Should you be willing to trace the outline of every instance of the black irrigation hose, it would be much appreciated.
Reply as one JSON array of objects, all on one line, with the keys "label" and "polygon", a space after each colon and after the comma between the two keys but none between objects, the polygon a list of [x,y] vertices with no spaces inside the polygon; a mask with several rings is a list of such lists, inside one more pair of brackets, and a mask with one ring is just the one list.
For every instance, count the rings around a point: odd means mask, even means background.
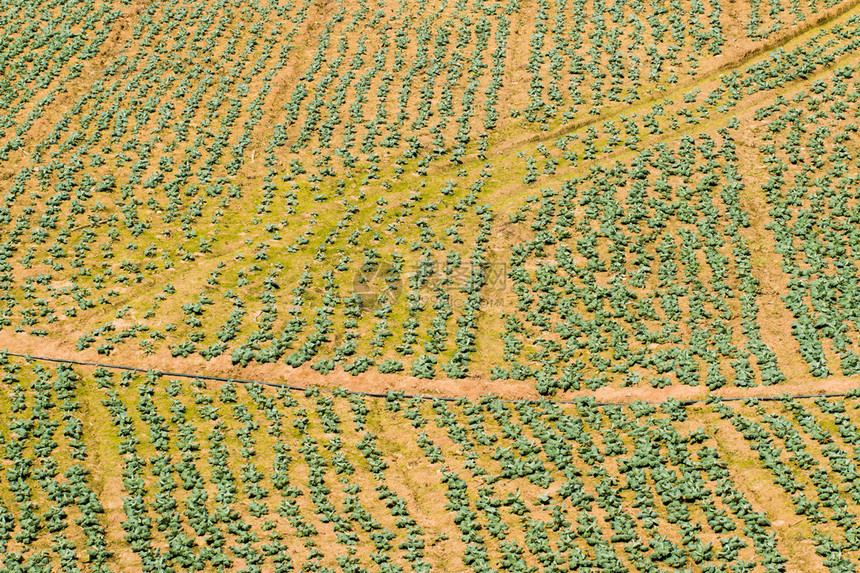
[{"label": "black irrigation hose", "polygon": [[[142,373],[153,372],[160,376],[185,378],[223,382],[232,382],[242,384],[252,384],[303,392],[309,389],[309,387],[291,385],[237,378],[229,378],[207,375],[199,375],[155,370],[121,365],[47,357],[3,351],[2,354],[31,360],[85,366],[91,366]],[[460,398],[404,394],[403,398],[417,398],[429,400],[456,401]],[[385,398],[388,394],[346,390],[345,393],[370,397]]]},{"label": "black irrigation hose", "polygon": [[[236,378],[229,378],[207,375],[199,375],[161,371],[121,365],[38,356],[11,352],[7,351],[2,351],[2,355],[19,357],[28,360],[32,360],[84,366],[92,366],[111,369],[145,373],[150,371],[154,372],[159,376],[165,376],[224,382],[232,382],[242,384],[253,384],[302,392],[307,390],[311,387],[290,385]],[[849,396],[852,392],[838,393],[822,393],[816,394],[738,397],[729,397],[723,398],[716,396],[705,398],[677,401],[682,407],[710,401],[716,399],[723,402],[733,402],[749,400],[754,401],[781,401],[787,397],[793,399],[834,398]],[[518,400],[498,399],[503,403],[536,403],[545,402],[555,404],[577,405],[588,399],[582,398],[577,400],[552,400],[548,399],[536,400],[526,399]],[[402,398],[435,401],[457,402],[462,398],[407,394],[402,394]],[[386,398],[389,394],[381,393],[345,390],[345,394],[377,398]],[[593,406],[631,406],[630,402],[605,402],[589,401]],[[637,402],[652,405],[660,405],[666,402],[642,401]]]}]

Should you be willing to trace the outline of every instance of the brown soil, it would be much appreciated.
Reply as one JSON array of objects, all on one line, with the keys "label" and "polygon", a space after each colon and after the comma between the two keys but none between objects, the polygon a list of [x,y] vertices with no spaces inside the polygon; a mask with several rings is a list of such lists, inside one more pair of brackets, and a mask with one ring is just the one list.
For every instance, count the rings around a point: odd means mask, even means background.
[{"label": "brown soil", "polygon": [[[390,391],[401,391],[407,394],[435,397],[464,397],[473,401],[484,395],[493,395],[510,400],[545,400],[529,381],[501,381],[471,376],[462,380],[440,378],[429,380],[398,374],[382,374],[372,371],[355,376],[339,370],[323,376],[306,365],[296,369],[281,363],[269,364],[252,364],[246,367],[231,364],[229,356],[223,355],[207,362],[197,355],[182,359],[171,357],[165,353],[148,356],[137,350],[121,347],[110,357],[99,356],[93,349],[81,352],[74,351],[73,342],[56,343],[53,338],[37,338],[25,334],[2,331],[0,335],[0,347],[12,353],[63,360],[75,360],[197,376],[210,376],[239,379],[301,387],[316,387],[332,389],[342,387],[352,391],[383,394]],[[597,402],[624,403],[638,401],[661,402],[667,399],[688,400],[704,399],[709,394],[706,386],[673,385],[662,389],[645,387],[617,388],[607,386],[593,391],[586,390],[566,393],[550,397],[556,400],[566,400],[581,397],[593,397]],[[749,388],[723,388],[712,393],[729,398],[758,396],[799,395],[825,393],[844,393],[860,386],[857,377],[832,376],[825,379],[813,379],[809,375],[790,379],[778,385]]]}]

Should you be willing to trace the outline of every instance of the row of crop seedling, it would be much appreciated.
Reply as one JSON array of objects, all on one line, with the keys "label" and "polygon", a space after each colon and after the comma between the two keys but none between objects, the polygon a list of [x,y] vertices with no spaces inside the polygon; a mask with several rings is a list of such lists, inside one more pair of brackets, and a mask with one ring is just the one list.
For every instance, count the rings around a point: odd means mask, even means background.
[{"label": "row of crop seedling", "polygon": [[[124,209],[128,208],[130,215],[128,216],[128,220],[127,225],[131,225],[134,233],[140,233],[144,228],[141,223],[139,218],[136,214],[135,203],[136,199],[132,199],[132,200],[125,204],[123,208]],[[172,202],[168,207],[180,205],[182,203],[176,202]],[[213,113],[215,108],[213,103],[212,109],[208,110],[210,115]],[[176,185],[168,185],[169,188],[174,189],[176,188]],[[147,106],[145,103],[142,107],[141,111],[144,111]],[[189,224],[194,223],[194,218],[189,220]],[[177,180],[181,185],[186,184],[178,179]],[[282,52],[282,61],[284,56]],[[139,166],[143,164],[138,162]],[[170,193],[175,194],[172,190]],[[274,70],[276,68],[279,66],[275,66]],[[137,83],[133,85],[138,85]],[[126,74],[129,72],[125,72]]]},{"label": "row of crop seedling", "polygon": [[829,79],[812,82],[808,89],[797,93],[789,100],[783,97],[757,111],[757,117],[768,119],[766,136],[759,150],[769,172],[768,180],[762,185],[769,205],[771,221],[768,226],[774,236],[776,253],[781,256],[782,268],[788,279],[788,291],[781,297],[793,316],[792,331],[802,357],[809,365],[809,372],[816,377],[829,376],[835,366],[824,350],[824,341],[829,341],[839,361],[838,368],[846,375],[853,375],[860,367],[857,348],[858,316],[856,311],[857,271],[855,262],[860,244],[850,228],[858,210],[855,190],[858,182],[847,166],[853,157],[845,143],[853,136],[856,126],[849,121],[856,112],[857,88],[849,94],[847,80],[852,76],[853,68],[841,67]]},{"label": "row of crop seedling", "polygon": [[[729,420],[757,453],[763,465],[772,476],[773,483],[783,490],[790,499],[795,513],[807,522],[824,530],[815,534],[816,553],[825,559],[824,563],[830,570],[839,571],[853,568],[860,545],[855,521],[858,496],[854,482],[857,476],[852,436],[856,428],[849,415],[845,415],[846,407],[853,401],[820,399],[816,401],[820,414],[807,409],[802,402],[787,397],[772,406],[759,405],[755,400],[747,401],[743,407],[731,407],[717,402],[714,408],[724,418]],[[822,423],[828,415],[833,415],[839,435]]]},{"label": "row of crop seedling", "polygon": [[[32,522],[32,509],[48,499],[62,507],[78,506],[91,566],[109,559],[99,500],[91,488],[86,439],[79,412],[103,410],[117,439],[109,442],[122,464],[122,534],[145,570],[233,567],[241,559],[250,570],[372,566],[428,571],[437,564],[424,553],[437,526],[424,525],[419,496],[398,494],[402,472],[392,464],[401,448],[416,448],[434,469],[448,500],[444,510],[465,545],[461,563],[477,572],[504,564],[516,571],[535,561],[547,566],[622,567],[643,571],[666,566],[728,572],[727,562],[774,572],[786,569],[767,515],[755,510],[728,471],[719,434],[701,427],[683,405],[672,399],[657,407],[639,402],[624,406],[597,406],[587,400],[565,406],[543,402],[504,403],[492,397],[454,403],[408,399],[394,392],[379,400],[339,391],[329,394],[312,389],[299,396],[254,385],[215,387],[126,373],[119,376],[100,369],[82,377],[64,365],[52,370],[5,359],[6,383],[12,389],[2,407],[10,412],[2,431],[10,463],[2,519],[8,566],[16,560],[74,559],[76,537],[56,509]],[[849,483],[857,476],[852,449],[858,435],[850,400],[819,400],[814,411],[797,401],[784,401],[785,415],[748,405],[730,408],[716,400],[705,408],[731,420],[743,437],[756,443],[765,466],[793,498],[796,511],[810,521],[828,520],[840,529],[815,538],[819,552],[836,571],[854,552],[852,512],[857,497]],[[369,417],[387,416],[421,430],[414,435],[381,427],[380,436],[368,431]],[[48,529],[58,557],[43,557],[38,540],[31,554],[16,549]],[[103,405],[79,402],[101,393]],[[368,556],[356,550],[364,543],[373,550]],[[784,443],[787,454],[773,447]]]},{"label": "row of crop seedling", "polygon": [[[448,487],[449,508],[467,546],[465,562],[478,571],[499,560],[518,570],[526,555],[546,565],[567,563],[571,566],[627,565],[645,571],[659,562],[679,567],[692,562],[708,570],[720,571],[720,561],[738,559],[739,549],[752,546],[766,570],[783,571],[785,559],[779,555],[765,515],[755,512],[731,481],[725,465],[714,447],[703,446],[694,459],[686,449],[711,439],[700,429],[686,437],[678,433],[668,420],[652,419],[653,407],[601,409],[580,405],[583,418],[547,405],[536,407],[523,404],[512,408],[489,398],[479,404],[462,401],[453,411],[437,401],[432,407],[438,414],[436,422],[463,451],[462,468],[489,485],[475,487],[462,477],[462,472],[449,469],[451,461],[422,431],[418,443],[431,463],[443,463],[443,481]],[[602,455],[595,447],[596,432],[611,433],[605,450],[619,460],[620,475],[602,468]],[[507,483],[526,477],[544,494],[535,496],[527,487],[528,504],[517,493],[499,497],[497,488],[508,490]],[[655,533],[645,544],[639,528],[667,530],[665,519],[669,529],[680,528],[682,543]],[[635,491],[639,513],[632,515],[620,505],[619,489]],[[495,447],[495,460],[514,460],[514,466],[503,461],[498,471],[487,471],[483,453]],[[684,408],[677,404],[664,409],[674,422],[685,420]],[[492,413],[502,432],[486,432],[483,413]],[[706,520],[700,524],[691,518],[688,508],[700,504]],[[546,489],[558,473],[566,480],[554,495]],[[511,527],[521,527],[526,541],[523,547],[510,534]],[[635,436],[635,453],[627,462],[625,442]],[[746,541],[739,539],[738,517],[744,521]],[[596,503],[609,517],[598,517],[591,508]],[[576,450],[570,446],[578,440],[580,462],[575,462]],[[703,536],[706,527],[723,538]],[[505,516],[521,516],[518,523]],[[756,566],[754,561],[745,561],[746,566]],[[610,422],[612,430],[600,427]],[[549,514],[549,521],[538,517]]]},{"label": "row of crop seedling", "polygon": [[4,474],[6,494],[0,502],[1,527],[0,536],[4,552],[3,565],[10,570],[32,568],[41,570],[53,563],[72,571],[86,563],[95,570],[106,571],[113,552],[108,546],[102,505],[95,492],[93,479],[88,468],[90,459],[82,422],[82,407],[77,394],[81,378],[67,366],[59,366],[54,369],[11,361],[3,354],[3,384],[9,391],[2,433],[7,468]]},{"label": "row of crop seedling", "polygon": [[[682,139],[676,151],[665,146],[643,151],[629,165],[594,169],[587,177],[568,180],[560,191],[545,188],[539,197],[533,195],[514,218],[530,222],[533,237],[512,248],[509,274],[517,300],[514,313],[506,313],[503,358],[507,365],[494,367],[494,378],[535,379],[541,391],[605,385],[613,374],[626,375],[625,384],[634,384],[647,375],[658,385],[670,383],[670,376],[685,384],[707,383],[712,389],[726,384],[726,362],[735,372],[733,383],[746,387],[756,383],[751,361],[753,355],[761,371],[761,381],[769,385],[783,380],[772,351],[762,342],[757,321],[759,285],[751,275],[750,252],[738,230],[750,223],[738,200],[742,184],[736,165],[735,144],[725,129],[720,144],[709,136]],[[741,349],[729,323],[740,316],[746,341]],[[727,285],[729,277],[736,279],[739,294]],[[586,359],[597,374],[588,380]],[[531,262],[539,258],[553,263],[537,266]]]}]

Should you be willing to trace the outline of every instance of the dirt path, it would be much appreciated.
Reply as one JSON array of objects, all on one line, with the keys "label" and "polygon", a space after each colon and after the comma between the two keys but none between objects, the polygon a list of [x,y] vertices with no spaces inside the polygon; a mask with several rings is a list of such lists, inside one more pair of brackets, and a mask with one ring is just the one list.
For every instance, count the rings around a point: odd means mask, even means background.
[{"label": "dirt path", "polygon": [[[460,380],[442,379],[427,380],[400,374],[382,374],[371,371],[355,376],[339,370],[323,376],[309,367],[293,368],[282,363],[268,364],[254,364],[244,367],[231,365],[229,356],[222,356],[207,362],[198,356],[180,359],[162,355],[147,356],[132,349],[125,353],[122,347],[110,358],[98,355],[94,350],[79,352],[48,339],[37,339],[26,335],[0,332],[0,347],[10,353],[50,359],[99,363],[105,365],[173,373],[191,376],[210,376],[286,385],[304,388],[313,387],[332,389],[342,387],[352,391],[372,394],[401,391],[406,394],[457,399],[462,397],[472,401],[491,394],[507,400],[569,400],[588,396],[598,402],[625,403],[644,401],[659,403],[671,398],[678,400],[704,400],[710,395],[706,387],[674,385],[662,389],[646,387],[616,388],[606,387],[593,391],[568,392],[551,397],[541,396],[530,382],[492,380],[475,376]],[[834,376],[821,380],[806,376],[774,386],[763,386],[752,388],[724,388],[711,393],[725,398],[774,397],[784,394],[795,396],[814,394],[845,393],[860,387],[860,377]]]}]

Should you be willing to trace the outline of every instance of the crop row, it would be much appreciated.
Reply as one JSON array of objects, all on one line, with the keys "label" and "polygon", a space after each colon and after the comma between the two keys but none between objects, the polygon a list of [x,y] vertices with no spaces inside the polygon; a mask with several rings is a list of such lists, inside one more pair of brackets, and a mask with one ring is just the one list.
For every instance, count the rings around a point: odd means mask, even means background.
[{"label": "crop row", "polygon": [[[721,455],[719,439],[691,419],[680,403],[669,401],[659,409],[639,402],[626,407],[598,407],[586,401],[564,408],[548,403],[505,404],[493,398],[453,403],[408,400],[392,392],[384,400],[311,390],[295,395],[258,386],[205,387],[202,383],[163,379],[155,375],[118,375],[99,369],[81,376],[63,365],[53,369],[4,359],[8,383],[19,387],[2,406],[16,413],[0,429],[7,443],[20,445],[17,464],[8,468],[5,477],[14,487],[3,497],[8,556],[32,563],[81,562],[80,553],[40,551],[44,530],[65,531],[56,511],[34,519],[53,482],[42,476],[53,450],[47,445],[64,415],[66,423],[57,457],[73,491],[92,492],[92,468],[101,463],[97,483],[121,483],[121,504],[101,498],[111,490],[69,496],[90,519],[76,520],[86,534],[91,566],[140,568],[147,571],[245,568],[249,571],[412,569],[418,571],[464,566],[473,571],[600,568],[648,571],[667,567],[729,572],[728,563],[741,564],[746,570],[785,571],[785,561],[766,513],[753,507]],[[102,428],[79,427],[72,404],[111,422]],[[32,491],[29,499],[11,504],[8,497]],[[82,542],[80,532],[62,547]],[[34,486],[45,478],[45,494]]]}]

